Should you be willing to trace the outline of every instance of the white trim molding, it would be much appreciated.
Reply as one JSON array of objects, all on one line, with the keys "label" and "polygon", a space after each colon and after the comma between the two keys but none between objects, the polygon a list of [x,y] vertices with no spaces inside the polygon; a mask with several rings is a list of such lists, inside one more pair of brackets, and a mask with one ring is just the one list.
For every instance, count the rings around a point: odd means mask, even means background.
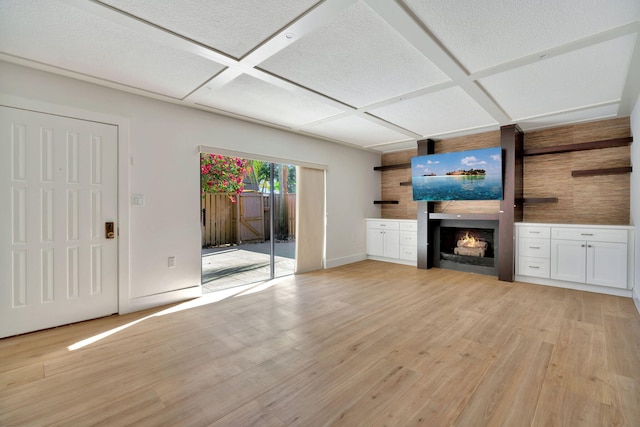
[{"label": "white trim molding", "polygon": [[200,145],[198,148],[200,153],[215,154],[220,154],[220,155],[237,157],[254,160],[258,160],[280,164],[286,164],[299,166],[314,169],[327,170],[328,166],[323,164],[319,164],[303,161],[281,158],[270,156],[243,152]]},{"label": "white trim molding", "polygon": [[117,127],[118,137],[118,217],[118,313],[122,314],[131,311],[129,307],[130,285],[130,193],[129,187],[130,179],[130,122],[127,118],[80,109],[33,99],[19,97],[0,93],[0,105],[37,112],[113,125]]}]

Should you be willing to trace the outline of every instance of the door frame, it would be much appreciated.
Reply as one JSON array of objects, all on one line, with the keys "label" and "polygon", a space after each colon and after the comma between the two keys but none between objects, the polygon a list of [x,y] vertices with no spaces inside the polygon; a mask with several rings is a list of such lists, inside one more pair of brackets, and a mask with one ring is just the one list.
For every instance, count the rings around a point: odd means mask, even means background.
[{"label": "door frame", "polygon": [[130,296],[130,202],[129,186],[130,178],[130,121],[126,118],[47,102],[0,93],[0,105],[41,113],[106,124],[116,126],[117,130],[117,205],[118,243],[117,270],[118,314],[124,314],[137,310],[131,305]]},{"label": "door frame", "polygon": [[[270,163],[271,191],[271,196],[269,200],[270,206],[270,253],[270,275],[272,279],[275,278],[274,264],[275,248],[275,239],[273,238],[274,228],[274,219],[273,214],[274,210],[273,206],[274,200],[274,184],[273,180],[274,176],[274,165],[277,164],[291,165],[299,167],[304,167],[321,170],[325,172],[323,203],[324,214],[323,235],[322,265],[326,268],[326,215],[327,217],[326,204],[327,191],[326,184],[326,173],[328,169],[328,165],[266,155],[254,153],[250,153],[204,145],[198,145],[198,151],[201,155],[202,153],[211,154],[218,154],[226,156],[237,157],[245,159],[260,160]],[[296,229],[296,236],[299,234]],[[297,256],[297,247],[296,249],[296,258]]]}]

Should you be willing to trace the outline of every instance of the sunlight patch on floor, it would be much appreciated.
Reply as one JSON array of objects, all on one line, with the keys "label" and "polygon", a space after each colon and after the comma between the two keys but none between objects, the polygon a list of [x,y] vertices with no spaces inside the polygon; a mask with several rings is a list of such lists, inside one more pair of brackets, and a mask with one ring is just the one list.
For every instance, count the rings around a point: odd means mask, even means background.
[{"label": "sunlight patch on floor", "polygon": [[137,324],[149,319],[190,309],[218,302],[228,298],[248,295],[266,290],[277,284],[277,279],[260,283],[244,285],[219,291],[215,291],[204,295],[198,298],[180,303],[160,311],[125,324],[77,342],[67,347],[68,351],[74,351],[80,349],[117,333]]}]

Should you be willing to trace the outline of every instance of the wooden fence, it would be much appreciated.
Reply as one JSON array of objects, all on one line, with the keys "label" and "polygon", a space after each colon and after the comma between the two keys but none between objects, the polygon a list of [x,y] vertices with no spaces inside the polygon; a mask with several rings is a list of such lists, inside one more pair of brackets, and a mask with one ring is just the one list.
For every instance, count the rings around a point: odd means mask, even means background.
[{"label": "wooden fence", "polygon": [[[247,232],[243,228],[247,222],[242,218],[244,210],[240,210],[241,200],[233,204],[225,194],[207,194],[201,200],[202,247],[208,247],[242,243],[241,238],[246,239]],[[274,235],[277,240],[295,239],[295,218],[296,212],[295,208],[296,194],[274,194],[275,231]],[[259,236],[253,234],[251,241],[265,241],[270,239],[269,207],[269,195],[262,195],[262,203],[264,214],[264,222],[263,235]],[[255,198],[257,193],[242,193],[238,197]],[[255,219],[254,212],[251,219]],[[252,230],[258,228],[253,226]]]},{"label": "wooden fence", "polygon": [[218,246],[237,242],[237,208],[225,194],[205,194],[201,201],[202,244],[203,246]]},{"label": "wooden fence", "polygon": [[[275,234],[275,238],[278,240],[288,240],[295,239],[295,227],[296,211],[295,207],[296,203],[296,194],[275,194],[274,202]],[[270,235],[269,213],[269,195],[264,195],[263,199],[265,212],[265,229],[266,239],[268,239]]]}]

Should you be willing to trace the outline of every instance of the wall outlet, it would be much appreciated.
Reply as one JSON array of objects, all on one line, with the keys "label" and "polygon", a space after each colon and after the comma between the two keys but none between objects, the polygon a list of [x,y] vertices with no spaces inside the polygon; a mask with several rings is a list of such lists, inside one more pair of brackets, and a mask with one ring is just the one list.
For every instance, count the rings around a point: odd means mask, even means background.
[{"label": "wall outlet", "polygon": [[176,258],[174,257],[169,257],[168,260],[168,267],[171,268],[175,268],[176,266]]}]

